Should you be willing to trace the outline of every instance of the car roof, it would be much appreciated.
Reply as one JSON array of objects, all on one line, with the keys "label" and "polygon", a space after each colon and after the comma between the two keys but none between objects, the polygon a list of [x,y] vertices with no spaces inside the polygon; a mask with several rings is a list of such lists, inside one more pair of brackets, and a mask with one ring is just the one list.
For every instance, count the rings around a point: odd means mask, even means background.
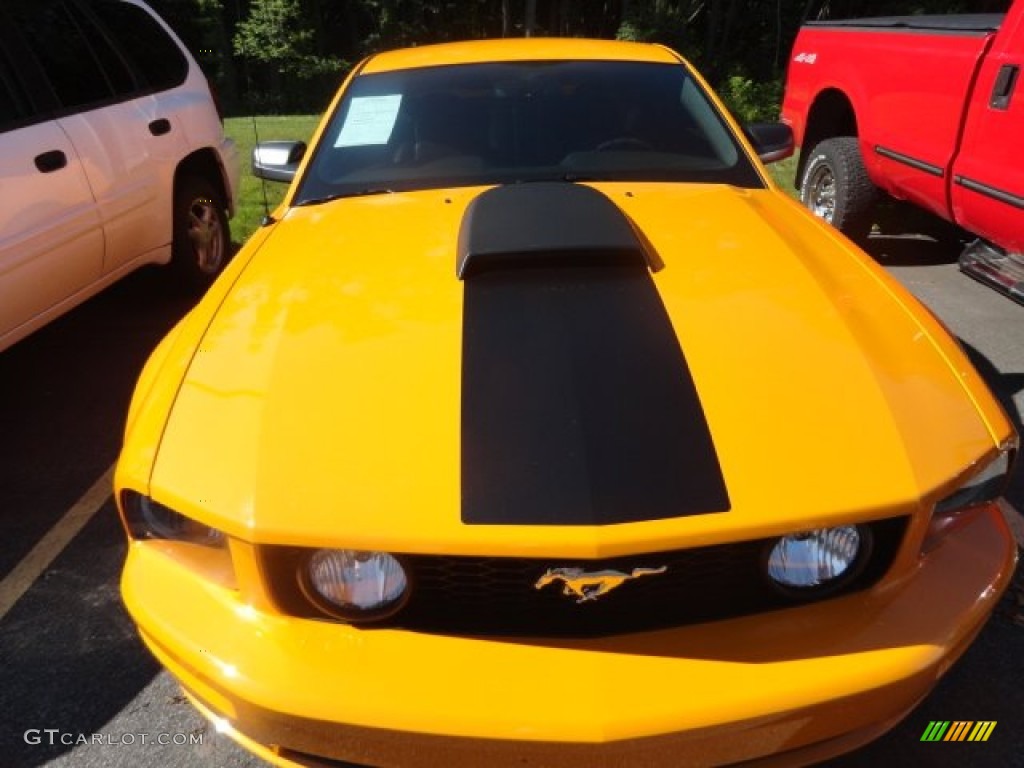
[{"label": "car roof", "polygon": [[619,41],[575,38],[506,38],[437,44],[389,51],[372,56],[363,67],[361,74],[435,66],[502,61],[551,60],[596,60],[677,63],[681,60],[670,50],[660,45]]}]

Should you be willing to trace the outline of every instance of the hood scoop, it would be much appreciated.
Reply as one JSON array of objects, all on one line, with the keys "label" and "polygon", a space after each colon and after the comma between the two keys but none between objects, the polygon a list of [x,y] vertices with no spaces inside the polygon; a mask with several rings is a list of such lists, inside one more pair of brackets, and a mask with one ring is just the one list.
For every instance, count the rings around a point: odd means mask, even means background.
[{"label": "hood scoop", "polygon": [[464,280],[483,272],[499,269],[560,267],[629,266],[644,266],[656,272],[662,265],[645,245],[625,214],[606,196],[593,188],[568,182],[530,182],[496,187],[479,195],[467,208],[459,233],[456,269],[457,277]]}]

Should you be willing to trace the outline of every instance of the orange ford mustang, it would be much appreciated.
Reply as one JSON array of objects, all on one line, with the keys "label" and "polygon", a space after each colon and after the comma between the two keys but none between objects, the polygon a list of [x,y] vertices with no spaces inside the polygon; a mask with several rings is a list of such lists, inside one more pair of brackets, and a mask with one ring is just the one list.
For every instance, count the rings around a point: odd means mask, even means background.
[{"label": "orange ford mustang", "polygon": [[259,175],[294,180],[284,202],[153,355],[138,382],[115,480],[129,542],[122,594],[144,640],[204,713],[245,746],[276,765],[321,766],[340,760],[380,766],[689,766],[769,760],[801,764],[849,750],[884,732],[914,707],[970,643],[1010,579],[1016,552],[998,501],[1017,442],[1010,424],[955,342],[925,309],[852,244],[774,187],[760,163],[792,152],[792,135],[783,125],[737,126],[696,73],[672,51],[652,45],[544,39],[451,44],[374,55],[346,80],[312,142],[261,144],[253,161]]}]

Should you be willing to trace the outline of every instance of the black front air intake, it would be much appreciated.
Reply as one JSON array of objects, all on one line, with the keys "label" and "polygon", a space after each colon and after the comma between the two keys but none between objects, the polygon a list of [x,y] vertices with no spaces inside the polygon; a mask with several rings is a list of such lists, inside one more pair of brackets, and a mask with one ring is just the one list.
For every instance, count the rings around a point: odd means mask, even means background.
[{"label": "black front air intake", "polygon": [[538,183],[495,188],[481,195],[468,209],[461,228],[457,271],[464,281],[461,455],[462,521],[467,524],[603,525],[728,511],[730,503],[713,441],[685,357],[651,275],[652,258],[626,216],[609,199],[592,188],[566,183]]},{"label": "black front air intake", "polygon": [[[415,631],[493,636],[582,637],[617,635],[739,617],[836,598],[872,587],[890,570],[906,532],[909,518],[899,517],[865,523],[873,543],[864,569],[836,591],[812,591],[806,595],[778,589],[765,572],[768,554],[778,539],[770,538],[677,550],[595,559],[464,556],[417,554],[398,555],[413,586],[407,603],[393,616],[365,628],[400,628]],[[260,566],[275,604],[284,614],[324,620],[325,615],[303,595],[296,573],[303,568],[312,550],[295,547],[259,547]],[[553,569],[574,567],[590,572],[617,571],[628,574],[646,572],[591,600],[581,600],[561,580],[545,584],[544,575]]]}]

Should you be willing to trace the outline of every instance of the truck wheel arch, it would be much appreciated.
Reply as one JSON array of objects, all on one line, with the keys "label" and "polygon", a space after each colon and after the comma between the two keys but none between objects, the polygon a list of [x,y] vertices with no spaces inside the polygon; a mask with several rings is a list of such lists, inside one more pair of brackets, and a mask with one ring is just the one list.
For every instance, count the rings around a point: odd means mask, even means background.
[{"label": "truck wheel arch", "polygon": [[794,182],[798,188],[804,173],[806,163],[811,150],[826,139],[839,136],[859,136],[856,115],[851,101],[843,91],[836,89],[825,89],[816,96],[808,113],[802,144],[802,149],[797,165]]}]

